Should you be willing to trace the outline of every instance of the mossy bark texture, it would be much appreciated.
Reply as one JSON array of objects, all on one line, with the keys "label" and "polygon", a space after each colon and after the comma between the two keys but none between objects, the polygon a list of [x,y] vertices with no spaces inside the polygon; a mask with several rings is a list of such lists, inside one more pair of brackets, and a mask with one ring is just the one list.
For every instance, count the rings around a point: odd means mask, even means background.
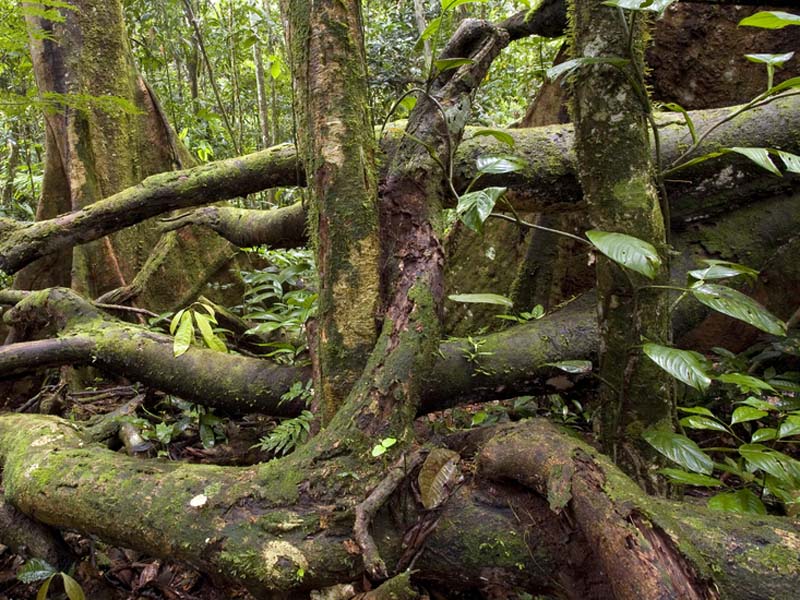
[{"label": "mossy bark texture", "polygon": [[643,82],[643,51],[646,35],[645,22],[635,13],[627,14],[602,4],[601,0],[574,0],[571,5],[571,46],[575,57],[622,57],[630,61],[620,69],[604,64],[585,66],[575,75],[573,109],[576,137],[577,168],[593,227],[601,231],[622,233],[642,239],[657,248],[662,264],[653,282],[600,255],[597,260],[598,321],[600,328],[600,374],[605,384],[601,389],[602,410],[600,421],[600,433],[604,446],[621,465],[647,485],[655,477],[647,470],[657,468],[656,453],[642,438],[642,432],[649,427],[671,428],[674,410],[674,382],[669,374],[643,356],[640,347],[645,340],[668,345],[671,341],[669,296],[661,290],[643,289],[646,284],[668,284],[669,278],[665,224],[660,205],[646,116],[649,106]]},{"label": "mossy bark texture", "polygon": [[375,155],[377,147],[370,115],[360,1],[356,0],[295,1],[282,3],[287,43],[291,60],[302,157],[312,196],[311,227],[319,277],[319,300],[313,356],[317,373],[316,388],[324,420],[329,421],[342,404],[363,369],[378,336],[378,319],[380,307],[380,248]]},{"label": "mossy bark texture", "polygon": [[[45,100],[56,105],[45,112],[46,132],[46,160],[42,195],[37,213],[40,220],[81,209],[137,183],[149,175],[191,164],[191,158],[179,144],[150,90],[135,69],[123,20],[122,3],[118,0],[75,0],[69,9],[62,9],[64,22],[51,22],[32,13],[27,18],[31,32],[44,30],[48,36],[31,35],[31,54],[38,87]],[[21,274],[14,284],[29,289],[68,284],[90,297],[130,283],[145,263],[162,232],[151,225],[142,225],[76,249],[71,255],[64,253]],[[173,265],[170,273],[160,272],[161,282],[166,274],[171,279],[208,279],[212,274],[204,263],[179,266],[181,256],[205,245],[222,254],[227,243],[202,231],[192,233],[187,230],[182,241],[174,234],[168,234]],[[165,304],[154,289],[140,300],[156,310]],[[172,286],[171,292],[180,291],[180,286]]]}]

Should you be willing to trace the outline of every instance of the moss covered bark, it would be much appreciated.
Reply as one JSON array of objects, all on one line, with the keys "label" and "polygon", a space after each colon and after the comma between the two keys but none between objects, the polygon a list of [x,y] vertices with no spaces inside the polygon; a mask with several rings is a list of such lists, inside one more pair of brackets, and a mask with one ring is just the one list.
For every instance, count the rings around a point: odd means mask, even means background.
[{"label": "moss covered bark", "polygon": [[668,345],[672,339],[668,295],[661,290],[645,289],[646,284],[668,284],[669,278],[665,217],[662,213],[650,144],[647,114],[650,110],[643,81],[643,54],[646,35],[645,24],[637,13],[626,14],[604,5],[598,0],[575,0],[571,5],[571,42],[573,54],[578,57],[622,57],[630,61],[620,69],[607,65],[588,66],[579,70],[574,81],[573,118],[576,130],[577,168],[593,227],[599,230],[623,233],[650,242],[657,250],[662,263],[653,282],[602,256],[597,259],[598,320],[600,328],[600,374],[602,378],[600,432],[604,446],[624,468],[645,483],[652,479],[650,470],[657,468],[656,453],[642,438],[642,432],[649,427],[671,428],[674,410],[674,380],[653,362],[645,358],[639,349],[644,340]]},{"label": "moss covered bark", "polygon": [[[31,51],[39,93],[55,106],[45,112],[47,134],[45,179],[37,217],[41,219],[81,209],[139,182],[149,175],[192,163],[188,153],[179,145],[154,96],[134,67],[120,1],[78,0],[62,11],[64,22],[51,22],[32,13],[26,17],[31,31],[45,30],[47,36],[31,35]],[[68,284],[92,297],[130,283],[147,260],[161,233],[150,223],[117,233],[111,238],[77,248],[71,256],[63,255],[41,268],[31,269],[17,279],[17,286],[36,288]],[[184,237],[194,239],[181,245],[175,235],[169,235],[171,262],[177,265],[182,254],[204,245],[222,253],[227,243],[202,231],[191,233],[187,231]],[[194,264],[191,268],[174,266],[176,277],[205,280],[212,275],[203,264]],[[163,298],[150,290],[150,308],[161,309],[164,305]]]},{"label": "moss covered bark", "polygon": [[360,2],[356,0],[328,0],[315,2],[303,1],[281,2],[292,65],[296,111],[300,125],[300,145],[307,178],[312,192],[312,239],[315,247],[319,277],[319,304],[314,344],[315,382],[324,421],[330,420],[341,405],[363,369],[378,336],[378,317],[380,301],[380,243],[378,226],[377,181],[375,157],[377,148],[370,114]]}]

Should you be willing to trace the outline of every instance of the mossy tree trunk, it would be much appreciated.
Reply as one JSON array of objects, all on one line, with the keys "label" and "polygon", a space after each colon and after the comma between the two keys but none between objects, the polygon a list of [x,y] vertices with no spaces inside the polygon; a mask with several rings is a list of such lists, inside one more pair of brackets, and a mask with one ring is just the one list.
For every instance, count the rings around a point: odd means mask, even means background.
[{"label": "mossy tree trunk", "polygon": [[630,62],[621,68],[600,64],[581,68],[575,76],[573,114],[578,171],[593,227],[602,231],[624,233],[644,240],[656,247],[662,262],[654,282],[602,256],[597,257],[598,318],[601,334],[599,374],[606,383],[601,389],[602,414],[600,420],[600,433],[604,446],[618,463],[648,487],[652,487],[655,452],[642,440],[642,432],[649,427],[671,428],[674,409],[674,383],[670,376],[642,354],[640,347],[645,340],[668,345],[671,340],[669,297],[661,290],[645,289],[648,284],[667,284],[669,280],[665,217],[662,213],[646,115],[650,108],[643,82],[643,53],[647,32],[646,23],[639,14],[625,13],[602,4],[601,0],[576,0],[571,4],[572,16],[571,45],[575,57],[622,57]]},{"label": "mossy tree trunk", "polygon": [[305,1],[281,2],[288,48],[292,64],[296,113],[299,121],[299,143],[312,197],[311,227],[319,277],[319,301],[313,357],[317,374],[315,381],[324,421],[329,421],[340,407],[362,370],[378,336],[378,319],[380,307],[380,252],[375,155],[377,147],[370,116],[360,2],[335,0],[313,2]]},{"label": "mossy tree trunk", "polygon": [[[43,189],[37,212],[38,220],[81,209],[133,185],[152,174],[192,165],[192,160],[167,123],[155,97],[134,66],[119,0],[76,0],[70,9],[62,9],[63,22],[53,22],[35,15],[27,16],[34,72],[42,99],[54,105],[45,112],[46,156]],[[73,253],[62,253],[19,274],[15,283],[22,290],[67,284],[90,298],[132,283],[156,247],[163,257],[150,274],[157,274],[160,285],[170,280],[169,291],[179,297],[164,298],[164,291],[140,281],[140,302],[159,311],[185,301],[196,291],[197,281],[207,279],[222,266],[216,256],[232,257],[232,249],[216,237],[203,232],[170,233],[158,244],[161,233],[152,225],[142,225],[78,248]],[[40,31],[48,32],[46,37],[34,34]]]}]

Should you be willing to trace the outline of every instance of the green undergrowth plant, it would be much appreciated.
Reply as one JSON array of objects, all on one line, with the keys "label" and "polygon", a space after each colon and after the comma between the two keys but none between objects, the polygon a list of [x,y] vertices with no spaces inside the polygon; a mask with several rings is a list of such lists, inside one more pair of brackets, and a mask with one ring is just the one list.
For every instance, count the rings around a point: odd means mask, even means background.
[{"label": "green undergrowth plant", "polygon": [[197,329],[200,333],[204,345],[213,350],[221,352],[227,352],[227,347],[224,337],[224,332],[218,326],[215,309],[212,304],[201,299],[184,309],[179,310],[173,317],[170,323],[169,331],[174,337],[173,350],[175,357],[179,357],[187,351],[191,345],[196,342],[195,335]]},{"label": "green undergrowth plant", "polygon": [[224,429],[224,419],[214,413],[213,409],[169,396],[161,405],[165,409],[156,413],[145,409],[143,416],[130,416],[122,419],[134,426],[145,443],[139,450],[144,451],[155,448],[159,457],[169,457],[169,447],[172,443],[196,434],[204,449],[210,449],[219,443],[227,441]]},{"label": "green undergrowth plant", "polygon": [[317,311],[317,294],[313,286],[316,279],[315,268],[312,252],[308,249],[262,250],[261,255],[270,265],[258,271],[242,271],[241,273],[247,287],[242,306],[237,307],[245,320],[255,324],[247,333],[276,338],[264,344],[264,355],[284,362],[293,362],[307,350],[306,323]]},{"label": "green undergrowth plant", "polygon": [[[311,424],[314,418],[313,413],[304,409],[298,417],[283,420],[266,436],[262,437],[256,447],[265,452],[270,452],[277,456],[285,456],[307,440],[311,430]],[[308,408],[314,395],[313,380],[309,379],[304,383],[299,381],[294,383],[287,392],[282,395],[279,404],[296,400],[302,400]]]},{"label": "green undergrowth plant", "polygon": [[79,583],[69,574],[57,569],[42,559],[34,558],[24,563],[17,573],[17,579],[26,584],[42,582],[36,596],[36,600],[45,600],[48,596],[51,583],[55,578],[60,577],[62,580],[64,592],[69,600],[85,600],[85,595],[83,590]]}]

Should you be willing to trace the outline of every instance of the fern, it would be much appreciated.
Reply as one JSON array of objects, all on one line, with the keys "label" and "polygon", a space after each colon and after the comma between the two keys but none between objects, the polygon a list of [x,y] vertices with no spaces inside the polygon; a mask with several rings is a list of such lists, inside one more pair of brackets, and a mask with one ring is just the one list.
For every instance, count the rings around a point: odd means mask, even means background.
[{"label": "fern", "polygon": [[269,435],[262,438],[257,446],[263,451],[272,452],[276,455],[283,456],[287,454],[303,443],[307,440],[310,432],[310,425],[314,418],[314,416],[310,411],[304,410],[298,417],[286,420],[280,423]]}]

